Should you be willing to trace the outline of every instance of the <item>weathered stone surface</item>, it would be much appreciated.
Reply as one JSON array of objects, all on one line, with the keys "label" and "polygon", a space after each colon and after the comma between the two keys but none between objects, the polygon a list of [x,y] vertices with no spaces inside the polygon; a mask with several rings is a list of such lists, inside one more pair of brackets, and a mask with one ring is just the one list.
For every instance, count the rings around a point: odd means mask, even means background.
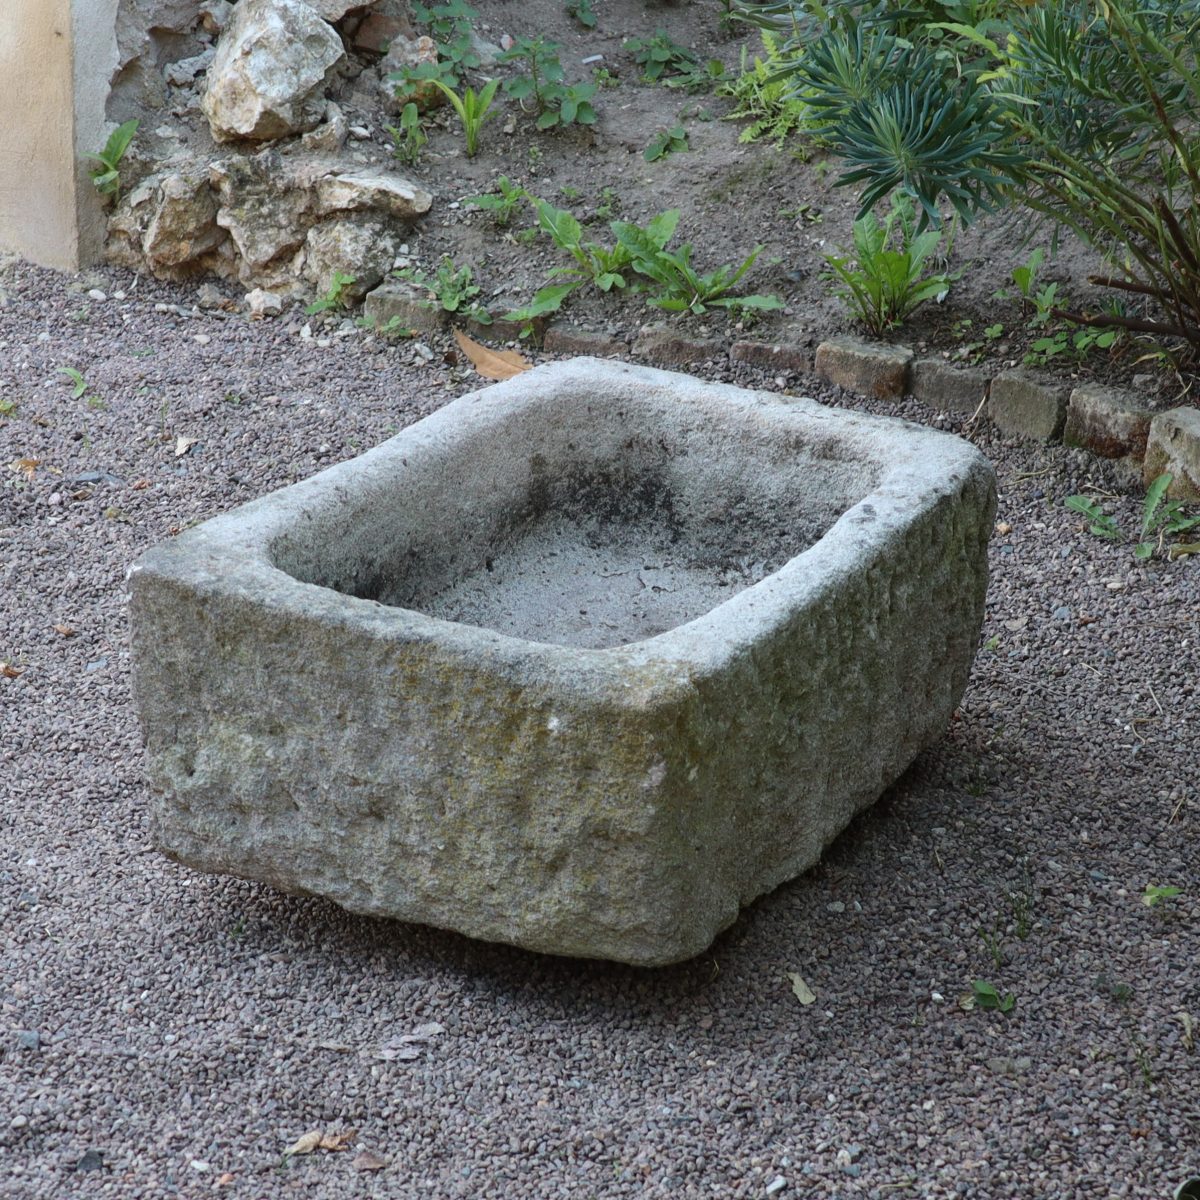
[{"label": "weathered stone surface", "polygon": [[174,278],[202,269],[219,269],[211,254],[225,242],[226,232],[216,224],[217,205],[203,168],[189,164],[148,177],[120,198],[109,224],[108,259],[118,265],[147,270],[160,277]]},{"label": "weathered stone surface", "polygon": [[1065,445],[1084,448],[1101,457],[1108,458],[1136,457],[1140,461],[1145,453],[1152,414],[1126,393],[1094,383],[1087,383],[1073,389],[1070,395],[1063,436]]},{"label": "weathered stone surface", "polygon": [[347,118],[339,106],[331,101],[326,103],[322,123],[303,135],[301,141],[302,148],[309,153],[335,155],[344,147],[348,136],[349,127]]},{"label": "weathered stone surface", "polygon": [[221,36],[201,106],[218,142],[241,139],[268,140],[311,129],[320,121],[324,106],[324,89],[345,53],[337,33],[302,0],[240,0],[228,25]]},{"label": "weathered stone surface", "polygon": [[954,365],[937,358],[920,358],[911,363],[910,390],[916,398],[940,410],[973,415],[988,395],[991,380],[988,374],[976,368]]},{"label": "weathered stone surface", "polygon": [[152,270],[168,267],[176,267],[197,260],[217,247],[228,235],[216,222],[217,203],[205,171],[195,169],[185,173],[173,172],[163,178],[158,190],[156,210],[148,225],[142,244],[143,251]]},{"label": "weathered stone surface", "polygon": [[373,321],[377,328],[382,328],[395,318],[401,327],[431,334],[445,327],[446,315],[442,308],[430,306],[426,290],[406,281],[392,280],[372,291],[366,296],[364,304],[364,316]]},{"label": "weathered stone surface", "polygon": [[373,0],[306,0],[307,4],[321,17],[328,22],[336,22],[353,10],[369,7]]},{"label": "weathered stone surface", "polygon": [[633,344],[632,351],[634,356],[661,366],[683,366],[706,361],[723,356],[725,352],[724,345],[720,340],[686,335],[677,326],[665,325],[651,325],[640,330]]},{"label": "weathered stone surface", "polygon": [[1144,463],[1144,480],[1147,486],[1162,473],[1169,472],[1174,476],[1167,494],[1172,498],[1189,501],[1200,501],[1200,409],[1193,407],[1179,407],[1156,415],[1151,422]]},{"label": "weathered stone surface", "polygon": [[[438,59],[436,43],[428,36],[410,38],[402,35],[396,37],[391,43],[387,54],[379,67],[381,91],[385,99],[396,108],[401,107],[395,96],[395,85],[388,77],[408,67],[416,67],[426,63],[436,63]],[[413,101],[420,112],[426,112],[447,103],[443,92],[431,83],[425,82],[405,96],[404,102]]]},{"label": "weathered stone surface", "polygon": [[763,370],[803,373],[811,372],[813,368],[813,355],[806,347],[789,344],[775,344],[743,340],[734,343],[730,349],[730,358],[735,361],[743,362]]},{"label": "weathered stone surface", "polygon": [[319,172],[313,164],[285,163],[277,151],[267,150],[252,157],[234,156],[211,165],[210,178],[219,195],[218,224],[228,230],[240,259],[240,276],[246,283],[259,282],[265,268],[285,255],[291,256],[302,244],[316,216],[315,182]]},{"label": "weathered stone surface", "polygon": [[695,955],[755,897],[812,866],[829,840],[943,733],[965,685],[982,618],[995,479],[985,459],[965,441],[881,418],[780,399],[633,366],[584,359],[542,368],[456,401],[369,453],[184,533],[141,558],[130,573],[134,683],[153,794],[152,839],[178,861],[328,897],[354,911],[401,917],[544,951],[657,965]]},{"label": "weathered stone surface", "polygon": [[339,211],[374,210],[384,212],[403,220],[413,220],[429,211],[433,198],[426,189],[397,173],[383,169],[364,169],[356,171],[331,174],[320,180],[317,186],[318,211],[323,214]]},{"label": "weathered stone surface", "polygon": [[624,341],[607,333],[557,324],[546,329],[542,346],[547,352],[568,355],[606,357],[620,356],[628,353],[629,347]]},{"label": "weathered stone surface", "polygon": [[987,414],[1002,432],[1009,435],[1046,442],[1057,440],[1061,437],[1066,415],[1068,389],[1064,386],[1048,384],[1026,371],[1019,369],[1002,372],[993,379],[989,394]]},{"label": "weathered stone surface", "polygon": [[390,270],[399,242],[388,219],[380,215],[365,213],[341,216],[317,224],[308,232],[304,248],[303,275],[322,295],[331,288],[335,275],[352,276],[355,282],[344,285],[342,296],[346,302],[356,303],[372,289],[377,287]]},{"label": "weathered stone surface", "polygon": [[864,342],[851,338],[837,338],[822,343],[816,351],[815,372],[836,385],[865,396],[883,399],[899,398],[907,393],[910,367],[913,357],[911,350],[904,347]]}]

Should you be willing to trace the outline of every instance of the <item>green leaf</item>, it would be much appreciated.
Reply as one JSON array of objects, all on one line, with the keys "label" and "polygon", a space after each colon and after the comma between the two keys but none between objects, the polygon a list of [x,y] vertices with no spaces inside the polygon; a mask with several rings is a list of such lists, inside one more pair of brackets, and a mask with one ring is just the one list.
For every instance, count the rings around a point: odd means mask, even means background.
[{"label": "green leaf", "polygon": [[536,292],[528,305],[505,314],[503,319],[514,321],[525,321],[558,311],[565,300],[578,286],[578,282],[562,285],[547,285]]},{"label": "green leaf", "polygon": [[59,367],[57,372],[69,378],[73,386],[71,395],[72,399],[79,399],[87,391],[88,385],[83,375],[78,369],[71,367]]},{"label": "green leaf", "polygon": [[1169,473],[1160,473],[1151,483],[1147,491],[1143,507],[1143,513],[1142,536],[1145,537],[1158,523],[1157,519],[1160,506],[1173,480],[1173,476]]}]

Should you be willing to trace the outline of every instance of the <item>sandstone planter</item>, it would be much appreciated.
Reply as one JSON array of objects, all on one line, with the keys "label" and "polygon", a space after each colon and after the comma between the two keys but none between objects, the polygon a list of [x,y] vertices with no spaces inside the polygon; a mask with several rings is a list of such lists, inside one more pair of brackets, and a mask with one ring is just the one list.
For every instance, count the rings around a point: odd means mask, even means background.
[{"label": "sandstone planter", "polygon": [[982,618],[995,483],[989,463],[965,441],[912,425],[629,365],[579,358],[463,397],[368,453],[201,525],[144,555],[129,573],[136,692],[154,795],[153,838],[171,856],[195,868],[261,879],[285,890],[323,895],[352,910],[422,922],[542,951],[658,965],[700,953],[748,901],[812,866],[827,843],[943,732],[965,686]]}]

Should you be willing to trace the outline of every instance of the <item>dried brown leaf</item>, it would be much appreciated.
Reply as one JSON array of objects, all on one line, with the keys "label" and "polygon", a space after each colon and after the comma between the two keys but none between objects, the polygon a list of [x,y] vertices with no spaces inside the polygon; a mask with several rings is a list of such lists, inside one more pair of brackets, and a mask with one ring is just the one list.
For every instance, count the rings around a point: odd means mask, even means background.
[{"label": "dried brown leaf", "polygon": [[291,1145],[284,1150],[284,1157],[310,1154],[319,1147],[324,1136],[324,1132],[318,1129],[307,1132],[299,1138]]},{"label": "dried brown leaf", "polygon": [[23,668],[18,668],[7,662],[0,662],[0,677],[9,678],[16,678],[23,674]]},{"label": "dried brown leaf", "polygon": [[363,1151],[353,1160],[351,1165],[358,1170],[369,1171],[381,1170],[388,1165],[388,1161],[370,1151]]},{"label": "dried brown leaf", "polygon": [[516,351],[495,351],[473,340],[457,328],[454,332],[457,342],[482,377],[493,380],[506,380],[531,368],[532,364]]},{"label": "dried brown leaf", "polygon": [[65,624],[55,624],[52,628],[64,638],[70,638],[76,636],[76,630],[70,626]]},{"label": "dried brown leaf", "polygon": [[335,1133],[331,1132],[323,1134],[319,1142],[319,1148],[328,1151],[347,1151],[357,1136],[357,1130],[351,1129]]},{"label": "dried brown leaf", "polygon": [[41,464],[41,460],[34,458],[29,457],[17,459],[10,464],[11,469],[24,473],[29,480],[33,480],[37,467]]}]

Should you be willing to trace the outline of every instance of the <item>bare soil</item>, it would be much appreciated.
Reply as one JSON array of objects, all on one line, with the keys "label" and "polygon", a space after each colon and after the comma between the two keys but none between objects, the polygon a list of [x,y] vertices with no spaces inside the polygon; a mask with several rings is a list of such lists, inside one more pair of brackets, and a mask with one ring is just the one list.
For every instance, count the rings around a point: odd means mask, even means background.
[{"label": "bare soil", "polygon": [[[534,0],[517,7],[505,0],[480,0],[478,33],[489,42],[541,33],[559,44],[568,82],[587,81],[598,66],[610,73],[613,85],[598,91],[596,125],[538,132],[533,115],[507,100],[499,117],[485,125],[478,156],[466,159],[460,125],[447,107],[433,112],[426,122],[430,140],[417,167],[403,169],[435,192],[435,209],[415,228],[407,260],[430,272],[444,255],[473,270],[483,303],[496,315],[526,302],[565,258],[544,235],[528,233],[534,217],[527,206],[508,228],[464,202],[467,197],[492,190],[499,175],[581,218],[594,240],[612,244],[608,221],[615,217],[641,224],[670,207],[683,212],[675,242],[694,243],[696,264],[704,269],[740,262],[758,245],[763,252],[744,289],[779,295],[788,307],[744,325],[751,337],[813,347],[829,336],[858,330],[853,319],[824,276],[826,255],[848,248],[858,201],[854,189],[835,186],[840,165],[810,140],[740,143],[747,122],[730,118],[734,102],[711,89],[694,93],[645,80],[626,42],[662,31],[703,60],[719,58],[731,73],[762,52],[759,31],[741,22],[723,22],[716,2],[650,3],[622,0],[597,4],[598,27],[583,30],[558,0]],[[1086,281],[1101,261],[1070,234],[1056,241],[1025,214],[992,217],[952,236],[942,267],[959,276],[944,304],[927,304],[887,337],[952,359],[1000,368],[1020,365],[1032,341],[1042,334],[1016,299],[996,299],[999,290],[1013,291],[1011,273],[1039,246],[1047,255],[1038,282],[1058,282],[1061,296],[1082,307],[1097,307],[1104,295]],[[1147,356],[1156,348],[1147,341],[1127,339],[1111,349],[1039,363],[1052,374],[1132,384],[1151,403],[1174,402],[1189,385],[1161,360]],[[397,119],[376,88],[379,57],[359,52],[352,71],[365,71],[339,97],[351,121],[372,131],[355,149],[382,163],[390,158],[391,142],[383,127]],[[641,298],[583,288],[570,298],[563,319],[631,340],[639,327],[664,316]],[[689,150],[646,163],[642,153],[656,132],[680,124],[687,130]],[[695,336],[741,336],[744,330],[718,310],[680,323]],[[983,330],[1000,323],[1004,334],[988,339]]]}]

